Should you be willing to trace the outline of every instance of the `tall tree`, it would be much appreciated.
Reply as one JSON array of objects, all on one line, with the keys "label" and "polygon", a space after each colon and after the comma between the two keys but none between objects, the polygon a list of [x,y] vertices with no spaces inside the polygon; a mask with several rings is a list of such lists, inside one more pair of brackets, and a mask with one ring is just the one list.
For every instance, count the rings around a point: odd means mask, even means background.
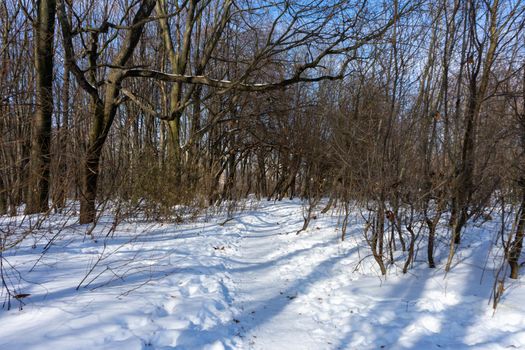
[{"label": "tall tree", "polygon": [[53,94],[52,90],[53,80],[53,51],[56,4],[56,0],[37,0],[37,15],[35,27],[35,59],[37,104],[32,126],[32,140],[31,149],[29,187],[26,209],[27,214],[48,211],[50,179],[50,169],[51,157],[50,150],[52,126],[53,104]]},{"label": "tall tree", "polygon": [[525,65],[523,65],[522,98],[522,110],[520,114],[518,108],[515,109],[518,121],[521,150],[519,158],[521,158],[521,163],[518,159],[519,165],[518,167],[520,174],[517,180],[518,186],[521,193],[521,201],[520,208],[516,214],[516,227],[514,237],[514,239],[511,244],[508,259],[511,270],[510,274],[510,278],[517,279],[519,276],[520,265],[519,261],[522,250],[524,237],[525,237],[525,178],[523,166],[525,158]]},{"label": "tall tree", "polygon": [[[97,184],[100,171],[100,161],[103,147],[120,104],[120,94],[126,66],[130,60],[142,34],[145,25],[156,4],[156,0],[142,0],[129,26],[125,27],[126,35],[119,44],[120,48],[111,62],[106,65],[111,67],[103,79],[97,82],[96,75],[100,57],[99,44],[99,35],[108,31],[110,25],[106,17],[99,28],[89,29],[91,33],[91,46],[88,53],[89,70],[82,70],[77,63],[73,42],[73,36],[78,33],[72,30],[70,21],[67,16],[65,0],[60,0],[59,7],[59,17],[62,29],[64,47],[67,65],[79,84],[91,96],[93,117],[88,139],[88,143],[84,161],[84,169],[81,198],[80,217],[80,224],[89,223],[94,221],[96,213]],[[118,35],[114,35],[105,45],[109,46],[110,42]],[[127,14],[132,8],[128,8],[123,12]],[[112,27],[119,29],[121,26],[112,25]]]}]

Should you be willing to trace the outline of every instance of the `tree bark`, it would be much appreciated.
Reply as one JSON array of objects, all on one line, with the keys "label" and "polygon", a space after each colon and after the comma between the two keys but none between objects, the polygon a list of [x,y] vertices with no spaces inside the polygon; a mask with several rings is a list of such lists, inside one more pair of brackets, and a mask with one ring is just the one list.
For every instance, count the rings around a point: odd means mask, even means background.
[{"label": "tree bark", "polygon": [[53,53],[54,31],[56,4],[55,0],[37,0],[37,17],[35,41],[35,58],[37,103],[32,128],[32,138],[30,162],[29,188],[25,213],[30,214],[48,211],[50,179],[50,166],[51,158],[50,149],[52,125],[53,105],[52,87],[53,81]]},{"label": "tree bark", "polygon": [[107,132],[104,132],[104,107],[101,101],[94,101],[94,117],[92,126],[90,131],[88,145],[85,158],[84,170],[82,188],[80,200],[80,224],[85,224],[94,222],[96,215],[96,207],[97,187],[101,154],[103,145],[107,136]]},{"label": "tree bark", "polygon": [[514,241],[512,242],[509,254],[509,263],[511,270],[510,274],[510,278],[515,279],[519,278],[519,271],[520,267],[519,260],[521,254],[523,243],[525,231],[525,179],[522,179],[522,189],[523,195],[521,203],[520,209],[516,217],[518,222],[514,239]]}]

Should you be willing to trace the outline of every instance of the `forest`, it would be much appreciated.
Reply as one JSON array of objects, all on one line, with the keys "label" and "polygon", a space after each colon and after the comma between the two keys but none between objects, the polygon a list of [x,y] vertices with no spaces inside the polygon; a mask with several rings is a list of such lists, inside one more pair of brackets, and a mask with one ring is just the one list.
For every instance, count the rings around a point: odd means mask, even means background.
[{"label": "forest", "polygon": [[[509,283],[520,279],[524,264],[522,250],[525,231],[525,1],[513,0],[4,0],[0,6],[0,267],[4,307],[30,299],[15,285],[24,279],[12,262],[23,245],[45,247],[36,253],[41,260],[52,245],[72,232],[105,247],[122,225],[139,221],[145,225],[188,225],[205,215],[220,219],[220,226],[226,228],[254,202],[267,208],[284,203],[299,203],[292,220],[297,220],[289,236],[300,242],[324,218],[331,217],[339,244],[359,238],[362,259],[371,264],[377,276],[385,279],[396,265],[403,276],[421,268],[454,273],[474,239],[468,227],[486,228],[485,259],[496,249],[489,301],[494,310],[504,297]],[[76,279],[84,286],[104,263],[103,255]]]}]

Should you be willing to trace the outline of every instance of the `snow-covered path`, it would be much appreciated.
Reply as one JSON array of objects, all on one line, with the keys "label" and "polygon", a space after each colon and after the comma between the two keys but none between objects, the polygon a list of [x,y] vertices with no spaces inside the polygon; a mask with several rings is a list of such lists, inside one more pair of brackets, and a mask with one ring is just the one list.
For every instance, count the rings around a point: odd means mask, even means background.
[{"label": "snow-covered path", "polygon": [[301,313],[292,305],[297,296],[298,281],[291,279],[288,273],[294,257],[302,252],[290,252],[284,248],[284,244],[290,239],[285,235],[297,227],[295,220],[302,218],[300,212],[293,213],[285,212],[265,215],[253,216],[239,220],[235,225],[236,229],[240,232],[242,239],[235,255],[235,263],[230,267],[231,275],[236,287],[236,300],[234,304],[238,312],[234,322],[238,324],[239,330],[245,348],[254,349],[277,349],[281,348],[300,349],[307,344],[311,347],[315,345],[315,349],[322,349],[322,344],[326,345],[326,340],[322,339],[320,344],[314,341],[314,334],[319,331],[319,325],[312,319]]},{"label": "snow-covered path", "polygon": [[[257,208],[238,213],[224,224],[224,219],[200,220],[192,224],[172,225],[122,224],[112,240],[84,240],[82,228],[77,231],[72,230],[40,257],[44,242],[30,242],[4,257],[23,273],[27,280],[16,283],[17,292],[30,293],[23,310],[0,310],[0,349],[123,349],[202,350],[357,349],[525,349],[525,315],[523,279],[508,285],[503,301],[494,317],[488,301],[494,276],[485,252],[491,243],[490,222],[485,229],[470,227],[457,257],[458,264],[447,277],[441,269],[427,269],[422,256],[408,275],[401,274],[403,252],[398,252],[398,262],[390,267],[387,279],[381,279],[362,238],[362,227],[357,214],[350,224],[346,241],[340,242],[336,215],[321,215],[311,222],[309,229],[299,235],[294,234],[302,225],[302,205],[297,201],[259,203]],[[91,276],[100,276],[78,292],[74,288],[99,256],[105,257]],[[438,250],[436,258],[443,264],[444,254]],[[40,261],[32,271],[28,272],[39,257]]]}]

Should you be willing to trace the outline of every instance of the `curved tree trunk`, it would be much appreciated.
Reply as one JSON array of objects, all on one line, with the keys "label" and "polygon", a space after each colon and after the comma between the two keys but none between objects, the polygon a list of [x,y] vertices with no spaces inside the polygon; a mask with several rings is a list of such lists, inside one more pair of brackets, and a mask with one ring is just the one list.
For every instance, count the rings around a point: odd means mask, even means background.
[{"label": "curved tree trunk", "polygon": [[[105,86],[105,92],[103,98],[96,82],[95,68],[99,59],[98,42],[98,35],[102,30],[93,33],[89,58],[90,68],[87,72],[82,70],[76,63],[73,42],[73,34],[70,21],[67,19],[65,1],[61,0],[59,8],[59,17],[62,29],[63,43],[67,64],[81,87],[92,96],[94,107],[94,118],[90,131],[88,145],[84,163],[84,175],[82,187],[80,213],[80,223],[84,224],[94,222],[96,213],[97,182],[100,170],[100,159],[103,147],[110,130],[119,105],[119,96],[122,88],[121,84],[125,77],[125,71],[120,68],[112,68],[101,84]],[[132,21],[132,25],[123,40],[121,46],[112,63],[116,67],[126,67],[137,45],[142,34],[146,19],[150,16],[156,4],[156,0],[142,0]]]}]

